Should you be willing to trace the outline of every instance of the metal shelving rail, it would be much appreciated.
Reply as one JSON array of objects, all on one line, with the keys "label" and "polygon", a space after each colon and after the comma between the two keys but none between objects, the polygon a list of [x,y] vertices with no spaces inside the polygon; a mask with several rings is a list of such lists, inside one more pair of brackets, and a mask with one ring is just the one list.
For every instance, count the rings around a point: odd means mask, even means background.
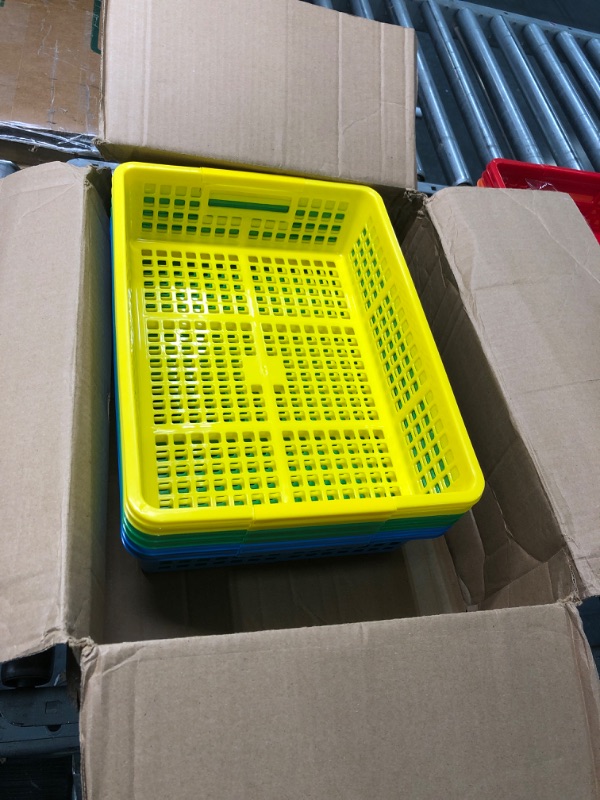
[{"label": "metal shelving rail", "polygon": [[600,35],[459,0],[312,0],[313,4],[371,19],[416,28],[419,45],[418,63],[417,168],[422,188],[430,191],[441,185],[474,184],[491,158],[502,157],[600,172]]}]

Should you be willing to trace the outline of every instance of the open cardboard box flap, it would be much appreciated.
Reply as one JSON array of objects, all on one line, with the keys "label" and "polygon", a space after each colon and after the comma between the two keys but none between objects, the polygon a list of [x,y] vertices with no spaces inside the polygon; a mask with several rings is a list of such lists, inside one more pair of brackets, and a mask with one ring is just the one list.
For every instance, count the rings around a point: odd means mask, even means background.
[{"label": "open cardboard box flap", "polygon": [[470,604],[488,608],[600,595],[600,460],[600,360],[597,353],[600,336],[600,247],[569,196],[557,193],[462,188],[445,190],[428,200],[402,245],[488,485],[481,501],[448,537],[459,573],[468,588]]},{"label": "open cardboard box flap", "polygon": [[413,30],[367,21],[292,0],[177,0],[166,3],[154,0],[104,0],[103,82],[99,147],[107,160],[139,160],[236,166],[397,187],[415,187],[416,36]]},{"label": "open cardboard box flap", "polygon": [[[108,469],[110,356],[109,244],[103,180],[96,173],[57,164],[25,170],[0,182],[0,217],[4,227],[0,252],[0,350],[4,377],[2,471],[0,544],[7,566],[0,581],[0,662],[67,641],[80,656],[83,675],[81,731],[89,800],[196,795],[200,785],[204,797],[397,797],[400,785],[414,797],[596,797],[599,702],[595,672],[573,605],[556,602],[595,593],[598,583],[592,531],[596,531],[593,444],[598,438],[596,359],[599,249],[570,201],[557,195],[460,189],[446,191],[423,205],[422,197],[403,198],[416,209],[403,244],[489,485],[483,500],[444,540],[409,545],[391,556],[150,576],[143,575],[118,542],[118,484],[114,455]],[[419,580],[447,588],[422,602],[414,598]],[[464,614],[465,605],[498,608],[493,611]],[[444,566],[430,570],[422,546]],[[108,524],[105,515],[107,474],[110,480]],[[557,404],[563,391],[572,405]]]},{"label": "open cardboard box flap", "polygon": [[0,373],[2,377],[2,445],[0,449],[0,533],[3,567],[0,579],[0,661],[44,649],[58,643],[96,635],[104,576],[104,549],[108,407],[110,363],[108,268],[109,246],[106,210],[95,187],[102,183],[97,173],[54,163],[21,171],[0,181]]},{"label": "open cardboard box flap", "polygon": [[84,656],[82,735],[86,787],[92,800],[144,798],[296,798],[410,798],[415,800],[475,797],[481,800],[542,797],[548,800],[597,797],[600,741],[598,684],[574,606],[552,606],[313,628],[103,646],[90,649]]}]

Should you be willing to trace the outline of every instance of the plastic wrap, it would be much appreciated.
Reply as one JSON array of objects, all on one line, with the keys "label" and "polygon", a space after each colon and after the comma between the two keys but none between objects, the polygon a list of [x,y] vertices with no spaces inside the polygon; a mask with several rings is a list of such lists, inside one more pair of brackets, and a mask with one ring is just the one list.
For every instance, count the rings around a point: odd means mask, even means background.
[{"label": "plastic wrap", "polygon": [[0,121],[0,147],[4,141],[16,145],[21,145],[31,150],[42,149],[54,151],[73,157],[83,157],[95,159],[99,158],[100,154],[94,143],[95,136],[91,134],[71,133],[60,131],[54,131],[35,126],[13,121]]}]

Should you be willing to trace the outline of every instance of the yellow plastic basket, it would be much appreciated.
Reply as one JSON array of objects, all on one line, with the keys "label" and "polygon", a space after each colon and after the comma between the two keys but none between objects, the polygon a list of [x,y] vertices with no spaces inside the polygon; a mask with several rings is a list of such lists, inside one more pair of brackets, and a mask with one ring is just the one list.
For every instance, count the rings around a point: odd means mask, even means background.
[{"label": "yellow plastic basket", "polygon": [[468,510],[482,494],[483,479],[411,279],[379,194],[365,187],[247,173],[129,163],[115,170],[113,185],[114,296],[123,509],[129,523],[145,534],[254,530],[456,515]]}]

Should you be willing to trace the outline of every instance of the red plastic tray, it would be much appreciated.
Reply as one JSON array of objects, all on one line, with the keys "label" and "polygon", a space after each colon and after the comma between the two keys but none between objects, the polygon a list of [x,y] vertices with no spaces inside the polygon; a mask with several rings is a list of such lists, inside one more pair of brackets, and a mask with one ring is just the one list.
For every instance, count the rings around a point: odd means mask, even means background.
[{"label": "red plastic tray", "polygon": [[477,185],[487,187],[494,187],[524,189],[533,189],[564,192],[570,194],[600,243],[600,173],[575,170],[547,165],[541,165],[503,159],[495,159],[489,163]]}]

